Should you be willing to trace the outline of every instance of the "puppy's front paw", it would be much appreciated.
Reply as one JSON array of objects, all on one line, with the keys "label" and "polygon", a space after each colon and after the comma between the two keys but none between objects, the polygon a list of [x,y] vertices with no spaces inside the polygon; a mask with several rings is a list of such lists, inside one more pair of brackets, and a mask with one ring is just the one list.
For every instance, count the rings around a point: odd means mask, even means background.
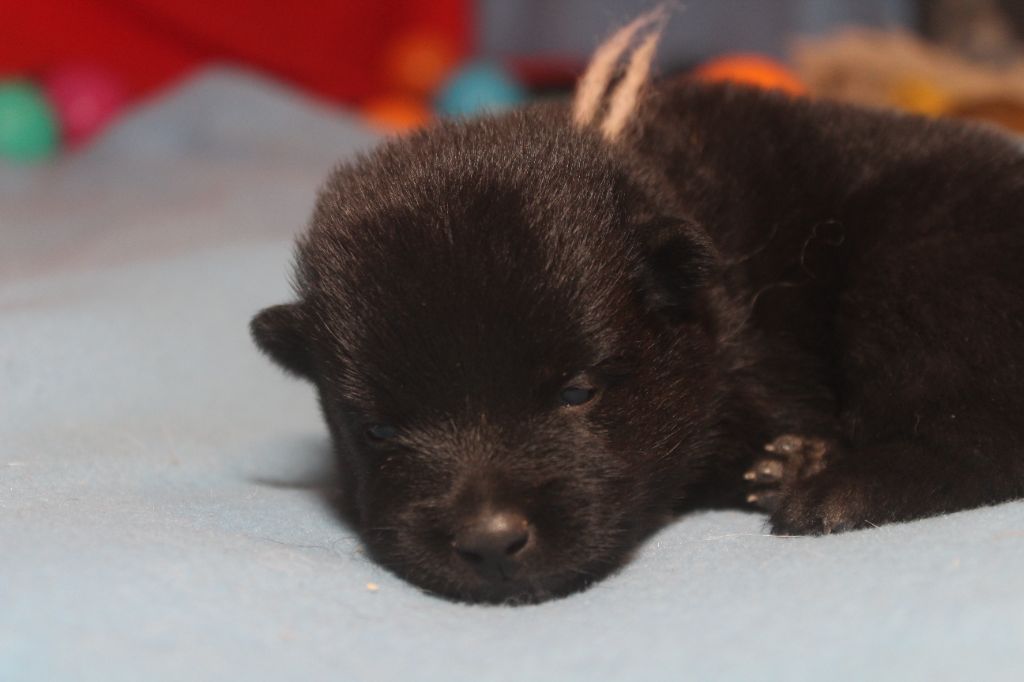
[{"label": "puppy's front paw", "polygon": [[783,499],[800,482],[822,471],[825,467],[825,460],[830,446],[826,441],[819,438],[787,434],[777,438],[764,446],[765,454],[754,462],[754,466],[743,475],[749,487],[747,502],[752,505],[771,512],[778,509]]}]

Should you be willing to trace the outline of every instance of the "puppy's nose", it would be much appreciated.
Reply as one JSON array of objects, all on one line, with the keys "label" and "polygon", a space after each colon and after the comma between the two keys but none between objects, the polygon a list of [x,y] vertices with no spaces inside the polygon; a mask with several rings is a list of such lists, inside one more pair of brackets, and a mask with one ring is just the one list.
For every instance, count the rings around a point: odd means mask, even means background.
[{"label": "puppy's nose", "polygon": [[526,518],[519,513],[504,511],[502,512],[485,512],[480,514],[456,534],[453,541],[453,548],[462,559],[471,564],[485,577],[496,580],[509,578],[517,567],[525,550],[530,543],[530,525]]}]

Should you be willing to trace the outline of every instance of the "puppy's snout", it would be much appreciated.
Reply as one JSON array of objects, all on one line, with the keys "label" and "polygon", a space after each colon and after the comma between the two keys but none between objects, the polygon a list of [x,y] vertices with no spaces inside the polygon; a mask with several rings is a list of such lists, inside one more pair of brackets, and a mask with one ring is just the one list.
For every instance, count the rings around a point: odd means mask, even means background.
[{"label": "puppy's snout", "polygon": [[461,559],[474,566],[481,575],[489,579],[496,580],[508,579],[515,573],[523,557],[528,551],[531,544],[531,528],[529,522],[522,514],[507,511],[499,512],[479,512],[479,514],[455,534],[452,545],[455,552]]}]

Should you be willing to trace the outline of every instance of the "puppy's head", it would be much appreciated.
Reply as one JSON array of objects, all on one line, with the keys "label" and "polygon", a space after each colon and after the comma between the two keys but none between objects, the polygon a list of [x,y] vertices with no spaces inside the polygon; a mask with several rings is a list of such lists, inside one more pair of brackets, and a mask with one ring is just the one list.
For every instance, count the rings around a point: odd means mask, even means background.
[{"label": "puppy's head", "polygon": [[671,194],[595,127],[581,126],[568,109],[547,105],[499,117],[442,126],[386,144],[366,158],[336,171],[327,183],[297,255],[297,301],[262,311],[252,324],[257,344],[284,368],[313,382],[341,458],[364,539],[378,559],[419,586],[457,598],[492,601],[530,601],[568,592],[612,570],[666,516],[706,456],[715,412],[714,343],[704,292],[715,257],[705,235],[670,198]]}]

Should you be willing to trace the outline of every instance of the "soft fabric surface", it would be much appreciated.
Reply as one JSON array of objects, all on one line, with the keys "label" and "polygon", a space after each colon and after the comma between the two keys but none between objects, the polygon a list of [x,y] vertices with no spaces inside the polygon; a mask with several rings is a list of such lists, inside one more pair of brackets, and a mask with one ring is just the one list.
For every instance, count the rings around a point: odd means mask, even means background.
[{"label": "soft fabric surface", "polygon": [[533,680],[783,679],[788,680],[1020,680],[1024,666],[1024,502],[820,539],[765,536],[763,516],[720,511],[687,516],[654,537],[620,573],[579,595],[533,607],[465,606],[422,594],[366,559],[358,541],[331,510],[328,443],[310,387],[284,376],[256,353],[247,336],[247,320],[257,309],[288,297],[289,236],[302,227],[328,165],[374,141],[359,125],[268,84],[231,72],[207,74],[137,114],[97,146],[54,167],[0,173],[0,680]]}]

